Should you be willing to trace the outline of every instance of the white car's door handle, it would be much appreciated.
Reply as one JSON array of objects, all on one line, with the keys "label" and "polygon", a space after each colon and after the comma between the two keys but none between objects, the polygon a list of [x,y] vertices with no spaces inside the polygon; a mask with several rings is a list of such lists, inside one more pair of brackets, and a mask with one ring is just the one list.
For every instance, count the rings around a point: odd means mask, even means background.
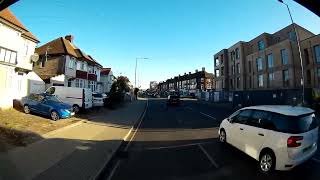
[{"label": "white car's door handle", "polygon": [[240,128],[240,130],[245,130],[242,128]]},{"label": "white car's door handle", "polygon": [[257,134],[260,136],[264,136],[264,134],[260,133]]}]

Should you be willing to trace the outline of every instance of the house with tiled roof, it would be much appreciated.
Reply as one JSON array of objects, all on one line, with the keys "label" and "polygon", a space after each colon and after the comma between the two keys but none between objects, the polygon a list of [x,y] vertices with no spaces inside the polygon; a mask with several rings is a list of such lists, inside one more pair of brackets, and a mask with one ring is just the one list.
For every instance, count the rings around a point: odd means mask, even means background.
[{"label": "house with tiled roof", "polygon": [[111,88],[112,85],[115,80],[115,78],[111,69],[112,68],[102,68],[100,73],[101,87],[103,93],[107,93],[110,92]]},{"label": "house with tiled roof", "polygon": [[5,95],[1,97],[0,104],[0,109],[12,107],[14,99],[18,99],[31,93],[36,93],[44,91],[44,83],[32,70],[32,65],[31,56],[34,56],[33,60],[36,61],[36,57],[34,54],[35,48],[39,42],[36,36],[31,33],[8,8],[0,11],[0,36],[1,34],[0,43],[0,94]]},{"label": "house with tiled roof", "polygon": [[74,37],[71,35],[66,36],[57,38],[35,49],[37,54],[38,52],[40,59],[38,62],[34,64],[33,70],[45,81],[47,88],[51,86],[65,86],[69,87],[90,88],[94,92],[101,92],[100,71],[102,67],[92,56],[88,55],[82,50],[75,45],[73,41]]}]

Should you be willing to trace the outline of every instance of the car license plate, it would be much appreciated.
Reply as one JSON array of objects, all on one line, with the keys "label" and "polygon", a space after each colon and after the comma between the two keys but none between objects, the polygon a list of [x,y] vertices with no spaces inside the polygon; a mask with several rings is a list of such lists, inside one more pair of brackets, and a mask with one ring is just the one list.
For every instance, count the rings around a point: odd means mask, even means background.
[{"label": "car license plate", "polygon": [[72,111],[71,116],[74,116],[75,114],[75,112],[73,112]]}]

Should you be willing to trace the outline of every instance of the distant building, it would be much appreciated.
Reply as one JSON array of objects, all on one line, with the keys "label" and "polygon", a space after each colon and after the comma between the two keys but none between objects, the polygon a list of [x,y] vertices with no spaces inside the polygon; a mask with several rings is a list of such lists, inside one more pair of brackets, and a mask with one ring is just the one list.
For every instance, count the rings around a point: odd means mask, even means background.
[{"label": "distant building", "polygon": [[149,89],[152,90],[156,90],[158,85],[157,81],[151,81],[150,84]]},{"label": "distant building", "polygon": [[111,88],[112,85],[115,80],[115,78],[111,69],[112,68],[102,68],[100,74],[100,80],[102,84],[102,92],[105,93],[106,93],[110,92]]},{"label": "distant building", "polygon": [[202,68],[202,72],[197,70],[193,73],[189,72],[188,75],[186,72],[185,74],[181,76],[179,75],[173,78],[167,80],[158,84],[158,89],[160,92],[164,92],[172,90],[181,91],[185,93],[186,94],[195,93],[198,91],[206,91],[214,89],[215,85],[213,84],[215,83],[214,79],[214,75],[205,71],[205,68]]},{"label": "distant building", "polygon": [[[293,24],[286,27],[272,34],[264,33],[251,40],[248,42],[241,41],[233,45],[229,49],[224,49],[214,55],[215,85],[215,89],[219,91],[223,90],[232,91],[255,90],[301,88],[301,70],[300,61],[296,39],[296,35],[293,28]],[[320,67],[320,36],[312,33],[299,25],[295,24],[299,34],[301,44],[303,60],[303,64],[305,68],[304,74],[306,87],[319,87]]]},{"label": "distant building", "polygon": [[32,70],[32,65],[31,56],[34,54],[35,48],[39,42],[39,41],[17,18],[9,9],[5,9],[0,12],[0,80],[0,92],[1,96],[0,105],[0,109],[4,109],[12,107],[14,99],[18,99],[31,93],[37,93],[45,91],[44,83]]}]

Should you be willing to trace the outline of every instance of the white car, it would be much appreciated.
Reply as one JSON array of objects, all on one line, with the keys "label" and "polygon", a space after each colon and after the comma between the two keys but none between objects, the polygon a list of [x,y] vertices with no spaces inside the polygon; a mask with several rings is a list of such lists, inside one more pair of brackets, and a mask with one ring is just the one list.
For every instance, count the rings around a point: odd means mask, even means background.
[{"label": "white car", "polygon": [[311,158],[317,152],[318,132],[318,125],[313,110],[308,108],[303,107],[279,105],[264,105],[262,106],[255,106],[243,108],[235,112],[228,118],[224,119],[220,125],[219,132],[219,140],[222,142],[226,142],[242,151],[258,161],[259,161],[259,170],[264,173],[268,173],[273,170],[289,170]]},{"label": "white car", "polygon": [[93,106],[104,106],[104,99],[105,99],[102,94],[98,93],[92,93],[93,99]]}]

